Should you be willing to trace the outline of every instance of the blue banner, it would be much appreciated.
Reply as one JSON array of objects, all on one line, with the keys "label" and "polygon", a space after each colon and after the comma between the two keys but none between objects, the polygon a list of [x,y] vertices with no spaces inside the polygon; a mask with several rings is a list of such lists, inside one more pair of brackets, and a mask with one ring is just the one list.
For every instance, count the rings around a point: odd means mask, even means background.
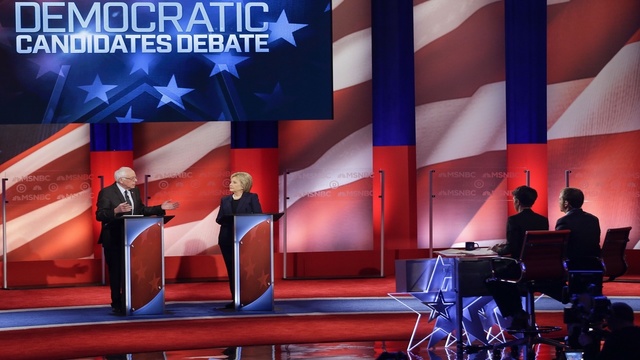
[{"label": "blue banner", "polygon": [[331,9],[329,0],[209,1],[140,1],[96,2],[83,0],[72,2],[3,2],[0,6],[0,21],[2,25],[0,103],[4,113],[0,123],[126,123],[170,121],[202,121],[332,119],[332,68]]}]

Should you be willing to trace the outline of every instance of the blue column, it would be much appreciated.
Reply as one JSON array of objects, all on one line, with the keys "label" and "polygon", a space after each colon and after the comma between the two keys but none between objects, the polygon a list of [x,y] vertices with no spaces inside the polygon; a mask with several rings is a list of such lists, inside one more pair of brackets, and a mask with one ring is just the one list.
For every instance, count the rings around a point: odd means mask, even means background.
[{"label": "blue column", "polygon": [[547,125],[546,120],[547,110],[546,85],[547,56],[546,39],[547,18],[546,14],[547,8],[546,1],[532,0],[505,0],[506,85],[507,144],[546,143]]},{"label": "blue column", "polygon": [[[409,0],[372,0],[372,107],[373,167],[375,177],[381,176],[380,170],[384,173],[384,225],[385,249],[408,249],[415,248],[417,243],[416,190],[416,180],[415,81],[413,37],[413,2]],[[376,240],[380,237],[382,218],[379,204],[374,202],[374,236]],[[374,195],[380,195],[382,191],[379,178],[375,178],[373,184]],[[374,196],[375,202],[379,198]]]},{"label": "blue column", "polygon": [[132,124],[108,123],[90,124],[90,151],[133,151],[133,137]]},{"label": "blue column", "polygon": [[[529,185],[535,188],[539,195],[534,207],[535,211],[546,215],[548,211],[548,197],[547,124],[547,83],[546,79],[547,43],[547,1],[533,0],[505,0],[506,86],[507,172],[518,174],[528,171],[530,180]],[[523,176],[509,177],[507,181],[508,191],[524,184]],[[515,210],[509,204],[508,208],[509,214],[513,214]]]},{"label": "blue column", "polygon": [[409,0],[372,0],[372,80],[373,120],[373,146],[415,145],[415,87],[414,64],[413,31],[413,2]]},{"label": "blue column", "polygon": [[238,149],[263,148],[278,148],[278,125],[277,121],[255,121],[251,122],[245,121],[231,121],[231,149]]}]

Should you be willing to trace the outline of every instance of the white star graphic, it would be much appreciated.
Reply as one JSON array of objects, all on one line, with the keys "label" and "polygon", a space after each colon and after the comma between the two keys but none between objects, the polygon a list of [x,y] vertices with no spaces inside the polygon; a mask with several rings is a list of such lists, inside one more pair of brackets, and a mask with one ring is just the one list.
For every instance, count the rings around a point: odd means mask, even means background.
[{"label": "white star graphic", "polygon": [[61,75],[59,73],[61,68],[62,62],[58,56],[53,56],[41,55],[35,58],[29,59],[32,62],[38,65],[39,68],[37,73],[36,78],[39,78],[48,72],[52,72],[56,74]]},{"label": "white star graphic", "polygon": [[295,39],[292,33],[298,30],[307,26],[309,24],[303,24],[289,23],[287,16],[284,9],[275,23],[269,23],[269,30],[271,31],[271,35],[269,38],[269,42],[275,41],[279,39],[283,39],[296,47]]},{"label": "white star graphic", "polygon": [[154,87],[162,96],[157,107],[159,108],[164,105],[169,103],[173,103],[179,106],[180,108],[185,109],[182,101],[181,97],[190,92],[194,90],[190,88],[182,88],[178,87],[175,78],[174,74],[166,87],[154,86]]},{"label": "white star graphic", "polygon": [[143,71],[147,74],[149,74],[149,64],[150,64],[152,60],[151,56],[147,55],[138,55],[133,58],[133,63],[132,68],[130,72],[130,74],[132,74],[138,70],[142,70]]},{"label": "white star graphic", "polygon": [[435,261],[434,271],[432,272],[425,290],[428,291],[450,291],[452,284],[452,273],[451,269],[453,265],[451,259],[446,259],[439,256]]},{"label": "white star graphic", "polygon": [[93,84],[84,86],[78,86],[83,90],[88,92],[87,96],[84,102],[86,103],[94,98],[98,98],[107,103],[109,103],[107,94],[105,93],[114,88],[118,85],[103,85],[98,74],[95,78]]},{"label": "white star graphic", "polygon": [[286,96],[283,92],[281,87],[278,82],[271,93],[255,93],[257,97],[258,97],[267,103],[266,111],[270,111],[284,107],[288,103],[293,99],[289,96]]},{"label": "white star graphic", "polygon": [[455,302],[449,302],[445,301],[442,291],[439,291],[436,298],[436,301],[423,303],[433,310],[430,315],[429,321],[431,321],[437,317],[443,317],[448,320],[450,320],[450,317],[448,311],[449,308],[455,305]]},{"label": "white star graphic", "polygon": [[132,107],[129,107],[129,108],[125,117],[116,117],[116,119],[118,122],[119,123],[139,123],[143,121],[145,119],[137,118],[133,118],[132,115]]},{"label": "white star graphic", "polygon": [[229,53],[224,53],[219,55],[208,55],[206,56],[209,60],[215,64],[209,76],[213,76],[224,71],[226,71],[237,78],[240,78],[236,68],[236,65],[250,58],[249,57],[241,56],[235,56]]},{"label": "white star graphic", "polygon": [[280,83],[277,83],[271,93],[256,93],[257,96],[266,101],[273,100],[277,100],[283,97],[283,93],[281,88]]}]

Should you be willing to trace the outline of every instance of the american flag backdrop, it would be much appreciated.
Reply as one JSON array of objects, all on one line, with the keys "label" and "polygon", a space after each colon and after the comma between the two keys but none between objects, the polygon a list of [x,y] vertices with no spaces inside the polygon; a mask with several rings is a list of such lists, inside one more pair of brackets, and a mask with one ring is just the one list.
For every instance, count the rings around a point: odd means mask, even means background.
[{"label": "american flag backdrop", "polygon": [[[507,172],[505,166],[504,56],[503,1],[483,1],[414,1],[416,49],[416,109],[419,210],[419,242],[422,248],[428,246],[429,225],[427,221],[429,172],[434,169],[434,239],[436,247],[446,247],[469,240],[491,243],[494,239],[503,239],[509,194],[506,178],[518,179],[525,184],[524,168]],[[638,152],[637,144],[640,139],[640,61],[638,41],[640,1],[571,0],[547,2],[548,132],[548,211],[551,227],[562,214],[557,207],[557,196],[565,184],[565,171],[570,170],[569,185],[583,189],[587,200],[583,209],[600,217],[602,229],[632,225],[631,244],[638,247],[640,208]]]},{"label": "american flag backdrop", "polygon": [[367,0],[333,1],[334,105],[334,119],[329,122],[280,122],[279,127],[281,190],[288,197],[286,210],[286,225],[287,247],[290,252],[363,250],[372,249],[373,233],[372,208],[374,200],[372,192],[372,179],[371,50],[371,3]]},{"label": "american flag backdrop", "polygon": [[149,175],[149,204],[158,204],[169,199],[180,202],[180,208],[172,212],[177,216],[165,227],[165,256],[181,256],[210,254],[219,252],[217,245],[219,226],[215,221],[221,197],[228,194],[230,135],[230,127],[228,122],[210,122],[189,124],[178,123],[160,124],[139,124],[134,127],[134,168],[138,174]]},{"label": "american flag backdrop", "polygon": [[612,2],[588,0],[557,3],[548,7],[548,129],[549,163],[549,218],[552,223],[562,215],[557,208],[557,198],[564,184],[565,171],[570,171],[568,178],[570,185],[584,190],[586,202],[583,208],[599,217],[603,231],[608,228],[633,226],[630,236],[630,246],[640,249],[640,150],[638,146],[640,139],[640,16],[640,1],[630,0]]},{"label": "american flag backdrop", "polygon": [[8,261],[19,261],[86,258],[93,257],[94,240],[92,233],[93,215],[91,209],[92,200],[89,167],[89,125],[70,125],[61,129],[52,128],[53,133],[48,133],[33,125],[3,126],[3,153],[5,146],[20,150],[19,154],[3,162],[0,168],[5,187],[6,233]]},{"label": "american flag backdrop", "polygon": [[[434,230],[435,247],[447,247],[468,239],[490,242],[503,239],[508,203],[506,176],[526,181],[522,172],[507,173],[505,160],[504,5],[501,0],[416,0],[414,6],[416,96],[417,218],[419,248],[428,248],[428,233]],[[557,0],[548,2],[548,213],[552,225],[561,214],[556,208],[556,197],[564,184],[567,169],[570,185],[584,189],[587,200],[584,209],[600,217],[602,228],[632,225],[631,246],[637,248],[640,231],[640,154],[638,147],[640,131],[640,0]],[[372,208],[377,205],[373,195],[372,138],[370,0],[332,1],[334,119],[329,121],[284,121],[279,123],[279,160],[281,196],[286,193],[287,235],[290,252],[371,250],[373,239]],[[95,199],[85,184],[89,175],[89,125],[72,125],[41,133],[32,127],[2,125],[0,131],[11,130],[13,143],[3,134],[2,157],[9,147],[22,149],[2,161],[0,175],[8,180],[7,228],[11,261],[93,257],[94,240],[91,231],[94,221],[90,208]],[[220,196],[225,192],[229,166],[230,126],[226,122],[150,123],[134,125],[134,167],[139,175],[149,175],[150,205],[170,198],[182,203],[165,230],[166,256],[184,256],[215,253],[218,229],[214,221]],[[436,194],[434,202],[434,228],[428,228],[429,177],[432,170]],[[112,182],[111,174],[105,174],[106,186]]]},{"label": "american flag backdrop", "polygon": [[[429,232],[432,225],[435,248],[445,248],[471,239],[489,243],[504,239],[504,225],[510,204],[507,178],[525,184],[525,169],[506,169],[506,139],[504,39],[504,2],[499,0],[471,1],[432,1],[414,1],[414,26],[416,89],[416,130],[418,217],[418,247],[429,247]],[[602,188],[597,192],[585,186],[587,201],[584,209],[600,216],[602,228],[635,225],[630,240],[636,244],[639,213],[637,151],[631,144],[638,141],[638,57],[637,53],[638,1],[625,1],[615,4],[598,0],[548,1],[548,94],[549,148],[548,212],[552,225],[561,214],[556,208],[557,195],[564,184],[564,169],[572,170],[571,186],[581,187],[580,177],[603,177],[606,184],[625,183],[624,188]],[[368,249],[372,235],[354,229],[369,229],[368,208],[362,207],[354,218],[353,209],[340,203],[327,212],[323,197],[334,195],[330,183],[346,168],[362,171],[371,160],[370,67],[370,26],[367,1],[334,2],[334,74],[335,120],[330,123],[282,123],[280,127],[281,172],[293,171],[294,175],[288,191],[308,196],[295,197],[286,209],[291,224],[300,208],[299,217],[312,212],[314,216],[299,220],[299,229],[289,228],[288,242],[295,250]],[[562,113],[568,126],[578,129],[588,122],[597,123],[598,141],[609,144],[603,149],[585,145],[583,137],[576,137],[573,145],[564,150],[575,155],[568,158],[556,150],[557,138],[552,125]],[[610,86],[585,103],[598,104],[602,117],[580,115],[569,107],[593,77],[606,79]],[[333,181],[338,190],[351,186],[362,192],[369,190],[369,179],[353,179],[345,182]],[[611,147],[628,160],[617,162],[624,167],[610,172],[611,162],[605,160]],[[433,224],[429,223],[429,177],[432,170],[434,187]],[[618,197],[619,210],[611,211],[606,201],[597,207],[600,190],[605,198]],[[606,69],[618,53],[626,60],[626,69]],[[593,163],[585,167],[574,159],[592,153]],[[617,133],[627,139],[626,146],[612,139],[608,133]],[[332,226],[345,217],[353,230]],[[558,65],[564,67],[565,78],[557,84]],[[561,46],[559,42],[565,34],[576,34],[582,38],[565,38]],[[580,68],[590,68],[591,74],[577,73]],[[571,130],[562,137],[568,140],[575,137]],[[338,169],[327,174],[316,169]],[[361,18],[354,9],[359,7],[363,10]],[[617,180],[621,171],[627,181]],[[624,84],[626,91],[616,88]],[[579,175],[584,168],[588,174]],[[321,222],[333,225],[322,227]]]},{"label": "american flag backdrop", "polygon": [[[432,225],[434,247],[443,248],[465,241],[487,239],[493,240],[504,238],[504,227],[508,206],[502,194],[506,186],[506,151],[504,5],[502,1],[423,1],[415,4],[414,13],[416,72],[416,132],[418,211],[418,242],[420,247],[429,247],[429,230]],[[429,209],[431,195],[428,188],[433,183],[433,208]],[[427,221],[432,210],[433,224]]]}]

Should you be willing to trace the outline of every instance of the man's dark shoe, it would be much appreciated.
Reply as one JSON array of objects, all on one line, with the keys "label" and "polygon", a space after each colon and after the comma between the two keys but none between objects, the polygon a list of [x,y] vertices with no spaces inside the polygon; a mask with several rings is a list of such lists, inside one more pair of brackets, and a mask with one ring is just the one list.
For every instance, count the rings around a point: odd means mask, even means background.
[{"label": "man's dark shoe", "polygon": [[121,316],[125,315],[125,310],[120,307],[112,307],[111,311],[112,311],[113,314]]}]

